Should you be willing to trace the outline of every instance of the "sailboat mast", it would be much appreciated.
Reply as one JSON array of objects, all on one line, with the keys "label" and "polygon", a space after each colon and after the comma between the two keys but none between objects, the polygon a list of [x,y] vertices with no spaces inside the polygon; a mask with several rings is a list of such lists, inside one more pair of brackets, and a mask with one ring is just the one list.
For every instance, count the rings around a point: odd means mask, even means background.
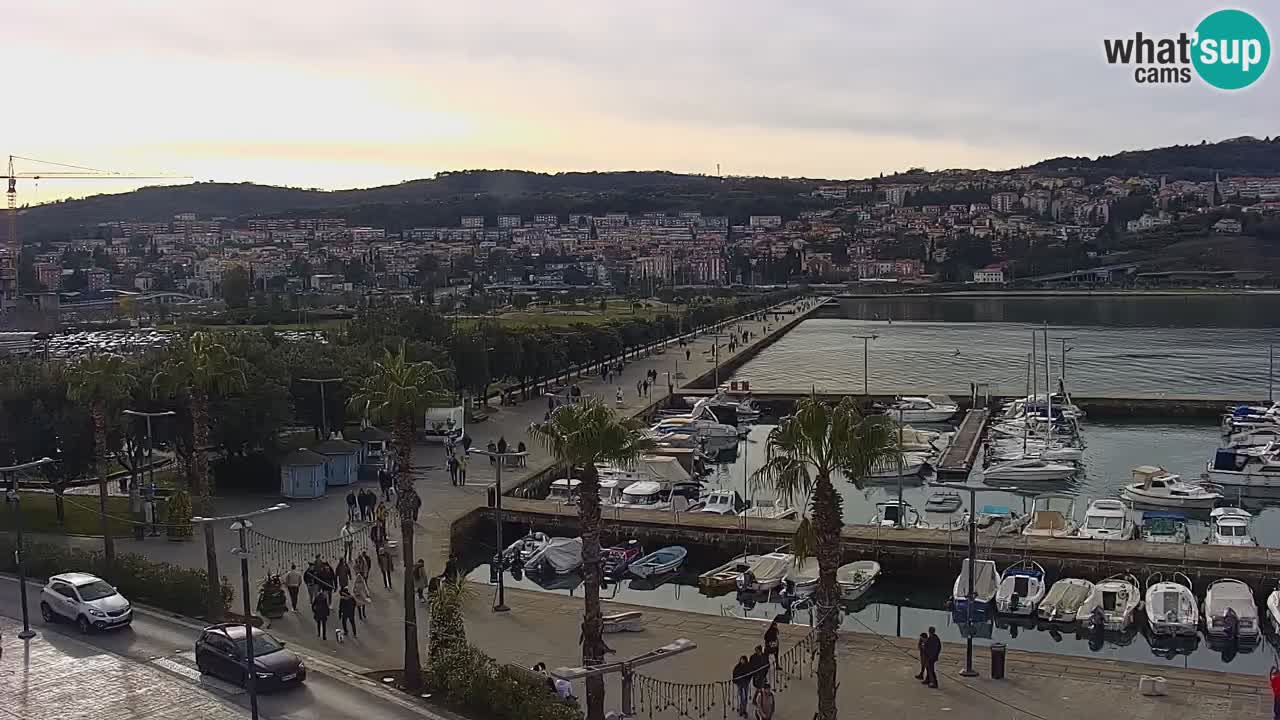
[{"label": "sailboat mast", "polygon": [[1046,448],[1048,441],[1052,436],[1054,425],[1054,420],[1052,416],[1052,391],[1050,375],[1050,356],[1048,344],[1048,330],[1046,321],[1044,328],[1045,385],[1046,397],[1047,419],[1048,423],[1046,435]]},{"label": "sailboat mast", "polygon": [[[1033,363],[1031,354],[1027,354],[1026,385],[1027,398],[1033,398],[1032,389]],[[1030,417],[1026,410],[1027,402],[1024,402],[1024,426],[1023,449],[1023,456],[1025,457],[1027,450],[1027,426],[1030,421]]]}]

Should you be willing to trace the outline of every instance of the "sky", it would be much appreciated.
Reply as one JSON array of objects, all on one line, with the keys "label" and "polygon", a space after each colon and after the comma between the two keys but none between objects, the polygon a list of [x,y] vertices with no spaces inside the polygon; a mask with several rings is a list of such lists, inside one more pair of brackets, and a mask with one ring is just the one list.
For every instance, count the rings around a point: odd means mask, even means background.
[{"label": "sky", "polygon": [[[1226,6],[1185,0],[1055,3],[1039,0],[901,0],[728,0],[570,1],[264,0],[14,0],[0,16],[0,65],[6,69],[0,124],[0,152],[124,172],[333,189],[389,184],[462,168],[515,168],[542,171],[646,169],[750,175],[856,178],[912,167],[1014,167],[1061,155],[1090,155],[1239,136],[1280,134],[1280,68],[1273,67],[1249,89],[1222,93],[1202,84],[1150,86],[1135,84],[1132,70],[1106,65],[1103,38],[1190,32],[1204,15]],[[45,180],[20,186],[20,203],[36,203],[156,182]],[[1251,11],[1275,36],[1280,30],[1280,4],[1243,1],[1230,6]],[[18,171],[44,169],[19,160]]]}]

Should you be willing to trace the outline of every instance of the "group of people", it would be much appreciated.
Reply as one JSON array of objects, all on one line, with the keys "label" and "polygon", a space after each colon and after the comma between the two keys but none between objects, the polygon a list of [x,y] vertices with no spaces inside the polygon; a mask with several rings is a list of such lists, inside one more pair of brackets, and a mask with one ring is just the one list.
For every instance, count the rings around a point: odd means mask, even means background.
[{"label": "group of people", "polygon": [[771,720],[775,709],[775,699],[769,679],[770,669],[776,669],[780,645],[778,619],[775,619],[766,631],[764,637],[764,644],[756,646],[751,657],[741,656],[733,669],[731,678],[737,694],[737,710],[739,717],[748,718],[749,708],[754,708],[756,720]]},{"label": "group of people", "polygon": [[637,381],[637,393],[638,397],[650,397],[652,388],[656,386],[658,373],[657,369],[648,369],[645,376],[642,380]]},{"label": "group of people", "polygon": [[359,521],[364,522],[373,522],[376,507],[379,503],[378,495],[372,490],[363,488],[358,490],[350,490],[346,497],[346,502],[349,522]]},{"label": "group of people", "polygon": [[567,680],[551,676],[547,669],[546,664],[542,662],[538,662],[531,668],[533,672],[545,676],[548,690],[553,693],[562,701],[572,701],[575,699],[572,692],[572,684]]},{"label": "group of people", "polygon": [[932,688],[938,688],[938,683],[935,666],[941,655],[942,644],[935,628],[931,626],[926,633],[921,633],[918,642],[918,646],[920,666],[920,672],[914,676],[925,685]]},{"label": "group of people", "polygon": [[328,640],[328,622],[335,604],[334,593],[338,595],[336,605],[343,632],[349,634],[354,638],[358,636],[357,618],[368,621],[366,607],[371,599],[368,577],[372,562],[367,552],[363,550],[350,563],[345,556],[338,559],[335,567],[319,555],[301,572],[294,563],[283,577],[292,612],[297,612],[301,587],[305,585],[319,638]]}]

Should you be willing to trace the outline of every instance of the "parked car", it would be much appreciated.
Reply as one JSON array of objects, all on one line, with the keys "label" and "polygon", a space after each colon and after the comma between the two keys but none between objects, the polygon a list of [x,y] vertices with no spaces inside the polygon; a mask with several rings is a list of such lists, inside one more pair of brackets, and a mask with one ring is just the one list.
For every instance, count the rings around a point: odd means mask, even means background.
[{"label": "parked car", "polygon": [[[240,685],[245,685],[246,630],[243,624],[216,624],[204,629],[195,645],[195,658],[197,666],[201,673],[212,675]],[[302,683],[306,678],[306,666],[297,654],[285,648],[284,644],[265,631],[255,628],[253,632],[255,678],[258,689],[267,689]]]},{"label": "parked car", "polygon": [[51,576],[42,590],[40,607],[43,620],[50,623],[65,619],[76,623],[82,633],[128,626],[132,620],[132,609],[129,601],[120,594],[117,589],[96,576],[86,573],[72,572]]}]

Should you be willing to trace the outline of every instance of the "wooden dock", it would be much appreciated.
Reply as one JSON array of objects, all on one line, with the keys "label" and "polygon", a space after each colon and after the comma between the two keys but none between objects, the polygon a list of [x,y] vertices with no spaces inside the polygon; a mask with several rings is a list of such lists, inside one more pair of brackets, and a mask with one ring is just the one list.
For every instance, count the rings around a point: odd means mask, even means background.
[{"label": "wooden dock", "polygon": [[935,469],[940,479],[967,479],[973,467],[979,447],[982,441],[990,413],[988,409],[968,409],[950,445],[944,453],[938,465]]}]

